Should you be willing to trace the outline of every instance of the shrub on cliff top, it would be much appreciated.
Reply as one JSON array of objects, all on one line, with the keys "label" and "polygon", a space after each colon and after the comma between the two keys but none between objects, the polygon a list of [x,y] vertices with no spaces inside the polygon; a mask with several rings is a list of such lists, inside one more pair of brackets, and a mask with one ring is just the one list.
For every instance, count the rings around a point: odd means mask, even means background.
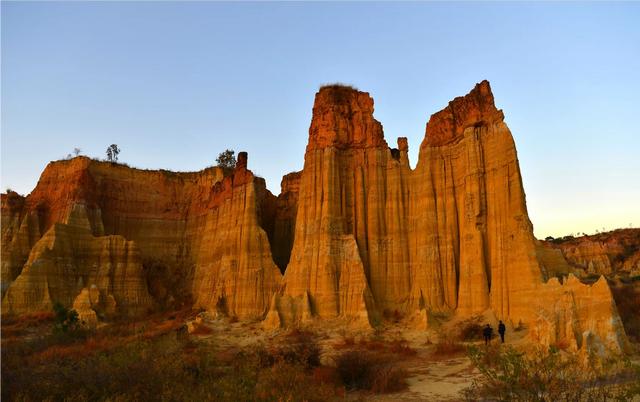
[{"label": "shrub on cliff top", "polygon": [[234,169],[236,165],[235,151],[230,149],[226,149],[226,150],[220,153],[216,159],[217,166],[221,168],[226,172]]}]

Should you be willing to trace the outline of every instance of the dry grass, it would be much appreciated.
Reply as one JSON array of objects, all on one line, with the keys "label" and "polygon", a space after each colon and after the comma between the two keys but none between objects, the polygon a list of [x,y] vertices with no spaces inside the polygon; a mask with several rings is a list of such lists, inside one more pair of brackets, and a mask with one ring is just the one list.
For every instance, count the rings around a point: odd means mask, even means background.
[{"label": "dry grass", "polygon": [[209,327],[203,324],[194,324],[194,328],[192,332],[191,331],[191,335],[209,335],[213,333],[213,330]]},{"label": "dry grass", "polygon": [[434,357],[443,358],[447,358],[452,357],[459,356],[465,353],[466,349],[464,345],[456,340],[446,339],[442,339],[435,344],[432,354]]},{"label": "dry grass", "polygon": [[491,346],[487,348],[471,346],[469,350],[469,357],[481,374],[480,379],[462,393],[468,401],[486,400],[497,401],[623,401],[634,400],[634,396],[640,395],[640,367],[634,367],[623,359],[591,361],[587,367],[574,356],[560,353],[554,347],[547,350],[540,349],[531,355],[526,355],[510,347]]},{"label": "dry grass", "polygon": [[26,334],[29,330],[40,327],[50,325],[53,321],[55,314],[52,312],[46,311],[48,312],[39,312],[26,315],[11,317],[2,317],[2,337],[5,339],[22,336]]},{"label": "dry grass", "polygon": [[383,352],[406,357],[417,355],[417,351],[411,347],[407,341],[403,339],[396,339],[389,341],[374,339],[367,339],[363,338],[358,341],[357,342],[353,336],[344,336],[342,340],[338,343],[333,345],[334,349],[340,350],[349,349],[357,349],[375,352]]},{"label": "dry grass", "polygon": [[[345,393],[334,368],[320,367],[319,350],[311,333],[299,332],[290,333],[283,344],[263,349],[254,346],[242,349],[216,351],[206,344],[180,339],[176,331],[166,332],[184,324],[178,316],[160,318],[142,325],[122,324],[91,334],[85,339],[67,339],[63,342],[52,336],[16,342],[2,348],[2,400],[206,400],[229,401],[247,400],[256,401],[324,401]],[[266,359],[261,353],[269,354]]]},{"label": "dry grass", "polygon": [[402,339],[398,339],[391,342],[389,349],[392,353],[406,357],[413,356],[417,355],[417,351],[410,346],[406,340]]}]

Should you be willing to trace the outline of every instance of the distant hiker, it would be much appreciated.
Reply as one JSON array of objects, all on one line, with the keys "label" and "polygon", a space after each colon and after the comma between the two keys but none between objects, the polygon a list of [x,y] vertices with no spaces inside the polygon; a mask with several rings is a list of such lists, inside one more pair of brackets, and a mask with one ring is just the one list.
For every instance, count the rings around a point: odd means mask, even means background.
[{"label": "distant hiker", "polygon": [[489,345],[488,344],[492,337],[493,329],[490,324],[486,324],[485,328],[483,330],[483,334],[485,342],[485,345]]},{"label": "distant hiker", "polygon": [[498,331],[501,338],[501,342],[504,343],[504,339],[506,328],[503,322],[500,320],[499,322]]}]

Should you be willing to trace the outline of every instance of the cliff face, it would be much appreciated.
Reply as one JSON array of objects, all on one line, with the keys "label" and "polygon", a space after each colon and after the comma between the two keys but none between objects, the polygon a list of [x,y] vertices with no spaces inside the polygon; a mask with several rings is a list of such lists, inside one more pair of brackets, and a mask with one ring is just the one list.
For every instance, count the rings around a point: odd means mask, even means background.
[{"label": "cliff face", "polygon": [[404,217],[400,175],[402,169],[409,170],[405,149],[404,163],[394,157],[383,138],[382,125],[373,118],[373,101],[368,94],[341,87],[326,87],[317,94],[305,158],[305,164],[300,176],[297,217],[291,259],[284,278],[285,294],[294,297],[308,294],[312,312],[321,317],[363,317],[374,308],[373,299],[378,302],[380,308],[400,306],[406,299],[409,288],[409,271],[405,235],[397,225]]},{"label": "cliff face", "polygon": [[[488,81],[484,81],[476,86],[468,96],[454,99],[444,110],[433,115],[427,124],[426,136],[421,146],[419,162],[414,177],[417,196],[415,204],[418,243],[426,241],[429,246],[418,248],[414,254],[416,262],[425,261],[426,280],[418,284],[422,293],[427,294],[432,305],[443,305],[468,314],[482,311],[490,307],[501,317],[522,315],[529,296],[541,279],[535,255],[535,242],[527,211],[515,146],[510,132],[503,120],[503,113],[496,109]],[[425,227],[431,228],[423,241]],[[425,208],[422,201],[430,198]],[[443,284],[434,288],[433,282]]]},{"label": "cliff face", "polygon": [[91,234],[84,205],[76,203],[67,218],[66,223],[55,223],[35,244],[20,273],[8,289],[2,303],[3,314],[22,314],[37,311],[51,310],[55,301],[70,307],[78,295],[89,287],[94,288],[96,293],[95,310],[106,310],[106,306],[115,304],[123,315],[138,315],[146,312],[151,306],[151,299],[147,291],[140,255],[135,243],[120,236],[107,236],[95,237]]},{"label": "cliff face", "polygon": [[592,235],[587,235],[575,238],[567,237],[541,242],[541,248],[548,250],[556,250],[561,254],[568,265],[579,274],[598,275],[605,275],[609,276],[618,274],[635,276],[640,274],[640,229],[619,229],[614,231]]},{"label": "cliff face", "polygon": [[[92,310],[100,311],[102,294],[108,303],[135,311],[148,307],[151,299],[163,305],[190,298],[194,306],[242,318],[266,318],[265,327],[287,326],[314,319],[340,318],[357,325],[368,325],[386,314],[416,317],[433,310],[468,316],[490,311],[513,324],[521,322],[538,326],[532,332],[540,343],[564,340],[579,347],[595,343],[623,347],[625,337],[606,281],[588,287],[576,281],[543,283],[543,278],[561,269],[563,257],[556,252],[544,252],[532,234],[514,142],[501,111],[496,108],[489,84],[486,80],[429,119],[416,170],[409,168],[407,139],[399,137],[396,149],[387,146],[381,124],[373,117],[374,103],[369,94],[344,86],[324,86],[316,95],[303,170],[283,177],[281,193],[277,198],[266,190],[264,181],[247,170],[247,154],[240,153],[236,169],[225,177],[217,167],[193,173],[139,170],[82,158],[50,164],[33,193],[24,198],[12,193],[2,198],[2,258],[3,308],[18,313],[45,308],[53,301],[77,304],[92,321]],[[34,261],[42,261],[46,269],[34,268]]]},{"label": "cliff face", "polygon": [[[15,301],[18,294],[26,292],[19,287],[29,278],[43,274],[37,281],[44,283],[54,274],[60,282],[59,287],[67,287],[63,296],[51,294],[52,299],[70,306],[80,289],[76,286],[77,278],[71,275],[36,271],[29,267],[38,243],[43,242],[51,230],[56,238],[63,233],[71,244],[59,253],[73,254],[90,240],[97,244],[114,235],[127,240],[130,248],[137,250],[135,260],[144,281],[142,288],[163,299],[155,301],[163,304],[185,294],[195,301],[196,306],[215,309],[218,304],[226,306],[229,314],[245,317],[262,315],[281,276],[271,258],[268,239],[259,222],[262,204],[275,197],[267,191],[263,180],[255,178],[246,168],[246,154],[239,157],[238,167],[225,179],[221,169],[211,168],[195,173],[176,173],[164,171],[144,171],[113,164],[93,161],[83,157],[52,163],[45,170],[35,190],[24,200],[13,201],[12,205],[3,197],[3,246],[2,279],[3,289],[9,289],[3,300],[6,311],[27,312],[46,308],[47,304]],[[76,205],[82,205],[84,212],[83,233],[67,231],[58,225],[73,219]],[[44,252],[52,247],[51,240],[42,247]],[[91,268],[83,262],[78,269],[86,271]],[[91,248],[82,251],[91,255],[97,251]]]},{"label": "cliff face", "polygon": [[294,297],[308,292],[314,312],[321,316],[338,316],[355,309],[340,302],[343,254],[346,250],[351,257],[347,275],[356,277],[360,305],[370,305],[368,312],[396,311],[404,314],[422,308],[457,311],[462,314],[480,313],[491,307],[502,317],[523,314],[527,303],[521,296],[532,293],[541,281],[531,224],[528,219],[514,144],[501,112],[495,108],[489,84],[483,81],[466,97],[456,99],[429,120],[417,168],[412,172],[407,157],[408,145],[405,138],[398,139],[398,149],[390,149],[384,139],[381,125],[373,117],[373,101],[368,94],[342,87],[325,87],[317,94],[300,184],[297,221],[291,260],[285,275],[285,293]]},{"label": "cliff face", "polygon": [[[539,341],[550,343],[569,337],[580,348],[585,337],[604,339],[613,331],[616,345],[622,345],[625,338],[621,325],[600,325],[597,320],[620,322],[606,282],[593,288],[575,281],[558,288],[544,284],[531,223],[528,217],[515,146],[502,112],[495,107],[489,83],[485,81],[477,85],[467,96],[454,99],[447,107],[429,118],[417,168],[411,171],[407,157],[408,145],[405,138],[398,139],[398,148],[390,149],[384,139],[381,125],[373,117],[373,102],[369,95],[349,88],[332,86],[322,88],[316,96],[303,169],[301,173],[295,234],[290,262],[285,273],[282,294],[273,298],[268,325],[288,324],[314,316],[376,319],[382,313],[390,312],[414,316],[417,310],[455,311],[457,315],[468,316],[491,310],[499,317],[515,323],[536,321],[542,314],[550,317],[536,334]],[[589,309],[594,303],[601,303],[596,313]],[[568,325],[576,328],[570,334],[563,330]]]}]

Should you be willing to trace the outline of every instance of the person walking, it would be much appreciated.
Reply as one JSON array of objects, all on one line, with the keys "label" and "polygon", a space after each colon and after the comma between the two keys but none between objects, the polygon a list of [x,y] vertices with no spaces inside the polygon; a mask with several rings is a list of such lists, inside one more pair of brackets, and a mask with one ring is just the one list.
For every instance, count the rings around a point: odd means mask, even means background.
[{"label": "person walking", "polygon": [[506,327],[504,323],[500,320],[499,323],[498,330],[501,340],[502,343],[504,343],[504,338],[506,330]]},{"label": "person walking", "polygon": [[489,345],[488,344],[492,337],[493,329],[490,324],[486,324],[486,325],[483,330],[483,336],[485,341],[485,345]]}]

